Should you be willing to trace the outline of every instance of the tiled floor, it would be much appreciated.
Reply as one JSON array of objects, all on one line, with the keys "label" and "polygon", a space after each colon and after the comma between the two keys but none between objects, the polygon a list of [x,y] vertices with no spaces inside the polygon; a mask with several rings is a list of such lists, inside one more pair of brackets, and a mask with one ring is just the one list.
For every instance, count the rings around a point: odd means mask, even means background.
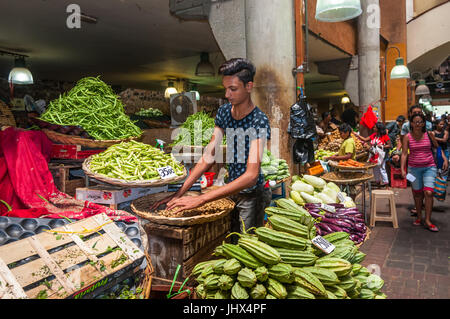
[{"label": "tiled floor", "polygon": [[[363,263],[364,267],[373,264],[380,266],[381,276],[385,281],[383,292],[387,294],[389,299],[450,299],[450,293],[450,195],[447,196],[447,200],[443,203],[435,201],[435,207],[432,214],[432,222],[439,227],[440,232],[434,233],[421,226],[416,226],[412,224],[414,220],[409,211],[414,205],[410,188],[404,190],[394,189],[399,223],[399,229],[394,229],[391,223],[383,222],[377,222],[371,233],[370,237],[360,249],[367,254]],[[377,209],[381,212],[389,212],[387,201],[379,204]]]}]

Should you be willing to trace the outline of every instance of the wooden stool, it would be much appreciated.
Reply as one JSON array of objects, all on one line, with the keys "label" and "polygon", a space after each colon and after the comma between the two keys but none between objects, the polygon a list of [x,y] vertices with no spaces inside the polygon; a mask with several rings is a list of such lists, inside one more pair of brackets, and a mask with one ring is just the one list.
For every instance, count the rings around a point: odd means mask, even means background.
[{"label": "wooden stool", "polygon": [[[394,195],[393,191],[389,190],[373,190],[372,193],[371,211],[370,222],[370,227],[374,227],[376,221],[385,221],[392,222],[394,228],[398,228],[398,224],[396,208]],[[390,203],[390,216],[377,216],[376,211],[376,203],[377,199],[384,199],[382,198],[388,199]]]}]

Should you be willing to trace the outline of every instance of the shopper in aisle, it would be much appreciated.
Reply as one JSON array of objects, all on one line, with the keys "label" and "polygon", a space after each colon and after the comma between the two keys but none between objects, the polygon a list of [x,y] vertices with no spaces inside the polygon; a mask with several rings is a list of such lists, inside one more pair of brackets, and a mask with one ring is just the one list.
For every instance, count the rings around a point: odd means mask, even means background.
[{"label": "shopper in aisle", "polygon": [[[404,123],[402,127],[400,140],[397,144],[397,150],[401,150],[404,142],[405,136],[410,132],[410,128],[411,126],[409,121],[405,123]],[[408,118],[412,118],[410,117],[416,114],[420,114],[424,115],[422,108],[420,105],[415,105],[411,106],[408,113]],[[432,123],[427,121],[426,120],[425,128],[428,132],[432,130]],[[417,214],[416,208],[412,208],[414,209],[411,209],[411,216],[416,216]],[[414,197],[414,193],[413,191],[413,195]]]},{"label": "shopper in aisle", "polygon": [[[433,152],[433,147],[437,149],[438,145],[433,132],[428,132],[425,127],[426,119],[424,115],[420,113],[411,116],[410,120],[411,126],[411,130],[405,137],[403,142],[401,168],[402,168],[402,177],[407,178],[406,167],[408,165],[407,172],[415,178],[411,182],[416,209],[418,213],[414,225],[422,225],[422,207],[425,198],[425,215],[424,226],[429,230],[435,232],[439,231],[437,227],[431,223],[431,217],[433,206],[433,195],[435,179],[436,179],[437,169]],[[444,161],[443,168],[445,171],[448,167],[448,161],[443,151],[441,150]]]},{"label": "shopper in aisle", "polygon": [[396,121],[391,122],[386,125],[386,129],[390,140],[392,144],[392,148],[395,148],[397,145],[397,137],[400,136],[401,131],[402,127],[406,120],[406,118],[402,115],[401,115],[397,117]]},{"label": "shopper in aisle", "polygon": [[[174,209],[178,211],[195,208],[214,200],[230,196],[235,202],[235,210],[232,214],[232,231],[242,231],[242,219],[246,229],[262,226],[264,221],[265,209],[270,203],[272,195],[270,187],[265,187],[264,178],[261,171],[261,160],[266,141],[270,139],[271,133],[268,117],[252,102],[251,95],[256,69],[247,59],[236,58],[225,62],[220,68],[218,73],[222,75],[222,82],[225,89],[225,96],[229,102],[220,107],[215,118],[215,127],[213,135],[201,158],[192,170],[183,185],[176,193],[153,205],[150,209],[156,209],[159,205],[167,203],[167,209]],[[198,196],[192,197],[182,197],[203,174],[211,168],[215,161],[215,155],[221,144],[224,133],[227,138],[227,150],[228,184]]]},{"label": "shopper in aisle", "polygon": [[356,160],[356,145],[354,140],[351,135],[352,129],[349,124],[344,123],[339,126],[340,135],[343,140],[343,142],[337,155],[332,156],[324,159],[326,161],[344,161],[350,159]]},{"label": "shopper in aisle", "polygon": [[388,152],[392,145],[385,126],[382,122],[377,122],[374,128],[374,133],[368,137],[364,137],[355,132],[355,134],[360,140],[366,143],[370,143],[370,148],[369,152],[371,155],[369,159],[370,163],[378,164],[374,169],[374,174],[375,180],[379,187],[385,187],[389,185],[389,179],[386,170],[386,160],[388,156]]},{"label": "shopper in aisle", "polygon": [[446,125],[445,120],[441,119],[435,121],[434,125],[435,127],[433,133],[434,131],[435,138],[438,143],[438,144],[444,152],[447,158],[448,158],[449,155],[447,147],[447,144],[449,136],[448,130],[446,130]]}]

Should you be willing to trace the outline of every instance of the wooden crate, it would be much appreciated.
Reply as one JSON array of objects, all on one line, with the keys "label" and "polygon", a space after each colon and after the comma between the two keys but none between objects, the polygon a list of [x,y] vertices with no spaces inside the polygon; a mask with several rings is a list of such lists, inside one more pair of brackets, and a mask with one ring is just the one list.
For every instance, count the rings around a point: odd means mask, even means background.
[{"label": "wooden crate", "polygon": [[82,187],[86,186],[86,179],[84,178],[69,179],[71,169],[81,169],[83,164],[79,163],[65,164],[49,163],[49,169],[54,179],[55,186],[62,192],[67,194],[71,196],[75,196],[76,192],[76,188]]},{"label": "wooden crate", "polygon": [[160,283],[167,283],[167,279],[171,282],[174,276],[178,265],[182,265],[177,280],[181,281],[189,276],[194,266],[199,262],[210,259],[214,249],[224,241],[230,230],[231,215],[229,214],[222,218],[208,223],[195,225],[188,227],[180,227],[148,223],[143,226],[148,236],[149,252],[155,272],[155,280],[162,279]]},{"label": "wooden crate", "polygon": [[86,298],[95,296],[118,283],[126,277],[137,272],[144,258],[144,254],[119,228],[106,214],[100,214],[82,220],[5,245],[0,247],[0,298],[10,299],[23,298],[57,299],[70,298]]}]

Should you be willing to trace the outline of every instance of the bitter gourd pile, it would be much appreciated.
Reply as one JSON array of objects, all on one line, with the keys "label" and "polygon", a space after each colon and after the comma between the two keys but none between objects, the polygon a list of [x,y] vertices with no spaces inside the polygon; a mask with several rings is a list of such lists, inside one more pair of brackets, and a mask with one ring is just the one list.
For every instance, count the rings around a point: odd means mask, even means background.
[{"label": "bitter gourd pile", "polygon": [[[197,296],[203,299],[387,299],[386,295],[380,291],[385,283],[382,278],[374,274],[360,264],[365,256],[349,238],[349,234],[344,232],[336,232],[323,237],[336,247],[334,251],[328,255],[312,245],[311,239],[315,237],[315,221],[306,211],[289,199],[279,199],[276,207],[271,209],[270,216],[277,216],[276,227],[270,221],[263,227],[255,228],[255,235],[248,232],[240,234],[237,244],[224,243],[215,248],[214,255],[217,259],[200,262],[193,269],[191,274],[198,284],[195,288]],[[290,210],[290,214],[286,214],[286,210]],[[281,210],[278,215],[276,209]]]}]

